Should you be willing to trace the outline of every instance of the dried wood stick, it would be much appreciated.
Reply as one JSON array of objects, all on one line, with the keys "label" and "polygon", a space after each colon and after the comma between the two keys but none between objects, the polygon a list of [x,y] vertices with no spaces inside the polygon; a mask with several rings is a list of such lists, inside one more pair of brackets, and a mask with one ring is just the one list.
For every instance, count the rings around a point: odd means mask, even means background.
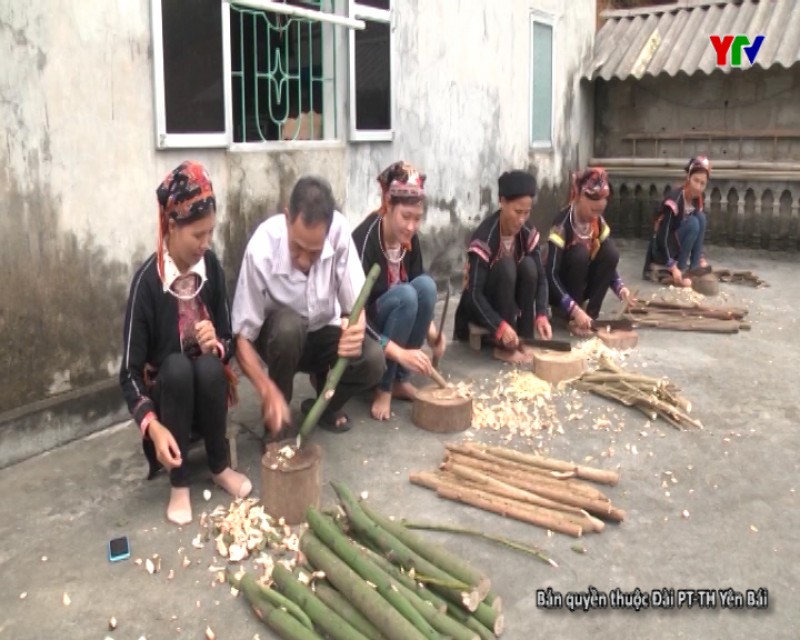
[{"label": "dried wood stick", "polygon": [[517,462],[557,471],[574,471],[579,478],[613,486],[617,484],[619,480],[618,472],[575,464],[571,462],[526,453],[502,447],[486,446],[485,450],[494,455]]},{"label": "dried wood stick", "polygon": [[487,455],[483,458],[458,453],[450,452],[447,457],[454,462],[475,468],[486,472],[511,484],[512,478],[523,482],[530,481],[567,489],[588,498],[602,500],[609,500],[602,492],[580,480],[566,479],[560,479],[552,475],[553,471],[540,470],[545,473],[531,472],[530,467]]}]

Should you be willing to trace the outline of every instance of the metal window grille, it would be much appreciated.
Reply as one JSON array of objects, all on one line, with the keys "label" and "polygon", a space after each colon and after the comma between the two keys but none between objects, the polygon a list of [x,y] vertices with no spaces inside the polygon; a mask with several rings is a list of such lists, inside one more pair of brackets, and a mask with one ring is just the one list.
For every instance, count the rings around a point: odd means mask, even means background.
[{"label": "metal window grille", "polygon": [[[231,4],[230,26],[231,32],[231,81],[234,143],[336,139],[336,125],[336,31],[334,27],[309,18],[286,15]],[[333,0],[294,0],[288,4],[334,13]]]}]

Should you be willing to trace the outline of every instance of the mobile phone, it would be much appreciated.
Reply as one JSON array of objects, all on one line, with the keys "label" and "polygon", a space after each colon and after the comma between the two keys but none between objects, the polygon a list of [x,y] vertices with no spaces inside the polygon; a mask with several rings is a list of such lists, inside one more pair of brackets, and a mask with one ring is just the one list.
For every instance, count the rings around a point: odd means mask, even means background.
[{"label": "mobile phone", "polygon": [[131,555],[129,542],[127,536],[123,536],[110,540],[108,543],[108,558],[111,563],[128,559]]}]

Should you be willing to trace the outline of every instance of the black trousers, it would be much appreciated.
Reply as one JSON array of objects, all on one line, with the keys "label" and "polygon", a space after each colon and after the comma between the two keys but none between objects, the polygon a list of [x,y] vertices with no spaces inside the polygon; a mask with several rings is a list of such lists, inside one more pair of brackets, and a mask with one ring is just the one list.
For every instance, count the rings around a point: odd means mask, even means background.
[{"label": "black trousers", "polygon": [[212,473],[219,473],[229,466],[229,453],[226,440],[226,431],[228,383],[222,362],[215,355],[203,355],[192,360],[179,352],[166,357],[159,370],[150,395],[156,406],[158,419],[172,434],[178,445],[183,463],[180,467],[170,470],[170,482],[173,487],[185,487],[189,485],[189,480],[186,461],[192,433],[196,432],[203,438],[207,455],[208,465]]},{"label": "black trousers", "polygon": [[[601,245],[593,260],[589,251],[583,244],[576,244],[564,251],[561,261],[558,276],[570,297],[581,307],[586,301],[586,313],[595,320],[599,315],[603,301],[614,279],[619,261],[619,252],[612,239],[608,238]],[[551,290],[551,303],[560,309],[558,295],[553,286]]]},{"label": "black trousers", "polygon": [[[498,261],[490,268],[484,288],[484,294],[491,307],[523,338],[532,338],[534,334],[534,308],[538,285],[538,270],[532,257],[527,256],[518,263],[512,257],[506,256]],[[468,320],[483,326],[482,315],[474,306],[471,296],[463,296],[462,299],[467,306]]]},{"label": "black trousers", "polygon": [[[315,331],[309,331],[307,320],[289,308],[283,308],[270,314],[263,326],[255,346],[260,356],[267,364],[269,376],[282,392],[287,402],[292,400],[294,375],[299,372],[315,374],[318,382],[317,394],[321,391],[328,372],[338,360],[338,345],[341,334],[340,326],[327,326]],[[386,367],[383,351],[375,340],[365,337],[361,356],[350,361],[328,406],[328,411],[339,411],[353,395],[374,387],[380,382]]]}]

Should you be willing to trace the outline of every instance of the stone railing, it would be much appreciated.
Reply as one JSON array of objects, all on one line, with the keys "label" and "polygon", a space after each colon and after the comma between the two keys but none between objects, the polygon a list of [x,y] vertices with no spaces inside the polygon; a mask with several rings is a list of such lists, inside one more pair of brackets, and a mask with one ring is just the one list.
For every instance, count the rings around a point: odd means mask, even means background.
[{"label": "stone railing", "polygon": [[[781,169],[752,171],[744,169],[738,170],[715,171],[706,191],[704,208],[708,216],[707,243],[779,251],[797,251],[800,247],[800,173]],[[606,217],[615,235],[622,237],[648,237],[652,232],[654,217],[666,192],[682,182],[682,170],[671,167],[615,166],[615,159],[594,159],[592,163],[607,167],[613,188],[613,194],[608,206]]]}]

